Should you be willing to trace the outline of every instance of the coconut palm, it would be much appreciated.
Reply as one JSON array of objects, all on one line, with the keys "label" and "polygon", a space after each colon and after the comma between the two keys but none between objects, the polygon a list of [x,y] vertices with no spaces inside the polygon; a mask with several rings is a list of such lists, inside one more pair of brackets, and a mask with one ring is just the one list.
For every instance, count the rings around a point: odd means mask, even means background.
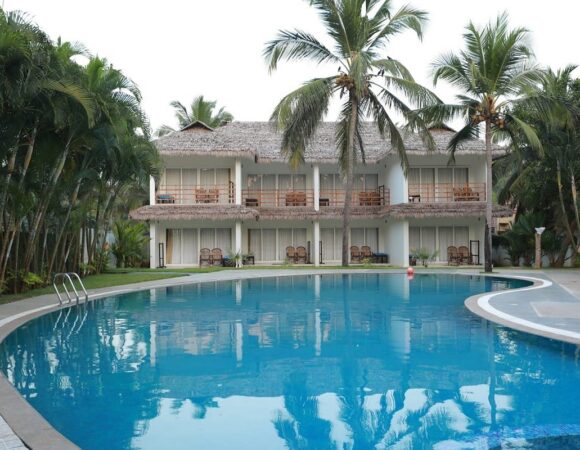
[{"label": "coconut palm", "polygon": [[[350,231],[350,214],[354,167],[358,159],[364,162],[365,154],[362,132],[365,118],[371,118],[382,137],[390,137],[391,146],[399,153],[402,166],[406,169],[408,165],[403,138],[392,117],[391,111],[406,116],[411,112],[401,94],[417,105],[426,105],[438,101],[435,95],[415,82],[410,73],[402,63],[389,57],[383,57],[382,53],[392,37],[406,30],[414,31],[420,39],[427,16],[425,12],[409,6],[394,11],[390,0],[311,0],[311,4],[316,9],[326,30],[326,38],[332,42],[332,47],[328,47],[310,33],[298,30],[280,31],[275,39],[267,43],[264,54],[271,71],[276,70],[280,61],[309,61],[319,64],[328,63],[338,67],[338,72],[327,77],[311,79],[282,99],[274,110],[271,119],[282,133],[282,150],[294,168],[303,162],[307,146],[328,111],[329,103],[333,97],[340,97],[342,105],[336,128],[336,144],[341,171],[345,179],[345,201],[343,213],[342,265],[348,266],[348,238]],[[426,132],[423,139],[432,147],[432,141]]]},{"label": "coconut palm", "polygon": [[452,159],[463,142],[470,139],[477,138],[484,132],[487,165],[486,178],[485,272],[492,272],[491,241],[492,201],[492,142],[504,140],[520,142],[521,138],[537,151],[541,151],[542,147],[534,129],[512,111],[516,107],[525,105],[537,109],[544,109],[542,99],[533,92],[543,76],[542,70],[534,64],[532,51],[527,43],[528,30],[524,28],[509,29],[507,14],[503,14],[482,28],[478,28],[469,22],[464,35],[465,49],[457,54],[451,53],[441,56],[434,64],[434,85],[441,79],[464,92],[457,96],[457,103],[433,105],[418,111],[421,122],[442,123],[459,118],[464,120],[465,124],[450,140],[448,147]]},{"label": "coconut palm", "polygon": [[[203,95],[195,97],[191,104],[189,109],[184,105],[178,101],[174,101],[169,104],[175,109],[175,116],[178,122],[179,128],[183,128],[195,122],[200,122],[212,128],[217,128],[233,121],[233,115],[226,111],[224,107],[220,108],[217,112],[214,112],[217,102],[215,101],[205,100]],[[167,125],[163,125],[157,131],[157,136],[163,136],[177,130]]]}]

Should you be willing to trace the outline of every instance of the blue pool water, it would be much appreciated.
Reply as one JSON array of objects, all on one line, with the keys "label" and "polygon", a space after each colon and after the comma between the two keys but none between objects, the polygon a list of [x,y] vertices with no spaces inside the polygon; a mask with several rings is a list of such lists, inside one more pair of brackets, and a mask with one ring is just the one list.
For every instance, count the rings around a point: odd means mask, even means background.
[{"label": "blue pool water", "polygon": [[89,305],[41,317],[16,330],[0,346],[0,368],[26,399],[63,434],[84,449],[366,449],[545,448],[532,445],[580,433],[580,351],[574,346],[534,337],[491,324],[465,310],[464,298],[485,291],[522,287],[526,281],[456,275],[418,275],[410,282],[404,274],[325,275],[212,283],[159,289],[104,299]]}]

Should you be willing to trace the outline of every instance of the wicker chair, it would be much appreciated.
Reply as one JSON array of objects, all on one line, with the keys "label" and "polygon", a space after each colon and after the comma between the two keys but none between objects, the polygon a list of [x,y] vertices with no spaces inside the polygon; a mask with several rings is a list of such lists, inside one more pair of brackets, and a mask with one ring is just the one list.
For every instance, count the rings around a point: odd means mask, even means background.
[{"label": "wicker chair", "polygon": [[308,262],[307,259],[307,253],[306,248],[302,246],[298,246],[297,248],[296,246],[296,262],[299,263],[301,262],[305,264]]},{"label": "wicker chair", "polygon": [[469,250],[466,246],[460,246],[458,249],[458,259],[460,264],[471,264],[471,256]]},{"label": "wicker chair", "polygon": [[207,202],[210,203],[217,203],[219,202],[219,198],[220,192],[218,188],[208,189],[207,200]]},{"label": "wicker chair", "polygon": [[194,190],[195,195],[195,199],[196,203],[206,203],[208,198],[207,190],[203,188],[198,188]]},{"label": "wicker chair", "polygon": [[350,249],[351,262],[360,262],[361,260],[361,252],[358,246],[351,246]]},{"label": "wicker chair", "polygon": [[206,248],[202,248],[200,251],[200,256],[199,261],[200,267],[204,262],[208,265],[210,264],[211,260],[211,253],[210,249]]},{"label": "wicker chair", "polygon": [[447,249],[447,259],[448,265],[456,264],[454,265],[460,264],[457,247],[453,246],[449,246]]},{"label": "wicker chair", "polygon": [[370,247],[368,246],[362,246],[361,249],[361,259],[368,259],[372,258],[373,254]]},{"label": "wicker chair", "polygon": [[286,247],[286,257],[289,262],[295,263],[296,261],[296,250],[293,246],[290,246]]},{"label": "wicker chair", "polygon": [[215,248],[211,250],[212,258],[212,264],[214,265],[218,265],[222,266],[223,264],[223,253],[221,249],[219,248]]}]

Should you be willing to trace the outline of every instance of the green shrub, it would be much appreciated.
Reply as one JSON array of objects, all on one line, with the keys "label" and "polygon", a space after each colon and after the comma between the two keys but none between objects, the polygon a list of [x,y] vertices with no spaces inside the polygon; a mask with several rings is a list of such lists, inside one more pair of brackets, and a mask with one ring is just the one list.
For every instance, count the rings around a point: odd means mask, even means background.
[{"label": "green shrub", "polygon": [[113,232],[116,240],[112,247],[112,252],[116,259],[118,268],[133,267],[140,267],[143,260],[146,256],[146,246],[150,239],[146,234],[148,228],[142,223],[125,220],[118,220],[113,227]]}]

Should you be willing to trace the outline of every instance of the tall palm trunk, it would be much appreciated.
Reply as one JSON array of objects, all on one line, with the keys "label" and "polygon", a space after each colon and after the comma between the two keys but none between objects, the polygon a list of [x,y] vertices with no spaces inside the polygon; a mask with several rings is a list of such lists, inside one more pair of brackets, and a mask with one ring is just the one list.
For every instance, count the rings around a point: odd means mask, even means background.
[{"label": "tall palm trunk", "polygon": [[345,198],[343,214],[342,254],[342,267],[348,267],[349,263],[349,247],[350,225],[350,214],[352,199],[354,164],[354,146],[356,130],[356,126],[358,115],[358,99],[352,91],[350,92],[351,110],[351,114],[347,139],[347,159],[346,182]]},{"label": "tall palm trunk", "polygon": [[557,159],[556,172],[557,178],[557,182],[559,197],[559,201],[562,212],[563,221],[568,235],[569,240],[574,248],[575,253],[579,253],[579,243],[576,239],[570,225],[568,218],[568,213],[566,209],[564,200],[563,191],[561,171],[561,164],[559,159]]},{"label": "tall palm trunk", "polygon": [[485,272],[490,273],[492,272],[492,238],[491,227],[493,218],[492,211],[493,200],[492,199],[492,147],[491,139],[492,135],[491,124],[491,120],[487,118],[485,132],[486,158],[486,205],[485,228],[485,241],[484,246],[485,268]]}]

